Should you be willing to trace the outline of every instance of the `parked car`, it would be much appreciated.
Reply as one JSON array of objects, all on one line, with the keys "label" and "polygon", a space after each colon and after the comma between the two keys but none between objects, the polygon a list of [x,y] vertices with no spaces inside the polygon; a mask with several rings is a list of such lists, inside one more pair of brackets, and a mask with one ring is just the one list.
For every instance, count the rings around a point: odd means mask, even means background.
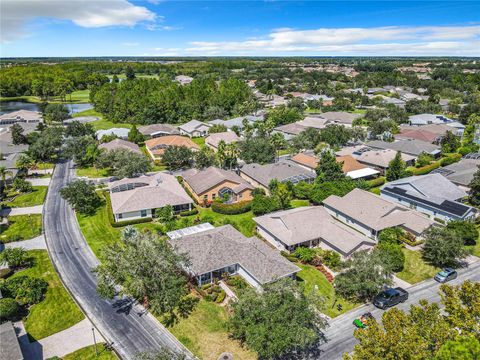
[{"label": "parked car", "polygon": [[458,274],[456,270],[449,268],[444,268],[443,270],[437,273],[434,277],[434,279],[440,283],[444,283],[452,280],[457,278]]},{"label": "parked car", "polygon": [[356,319],[353,321],[353,325],[359,328],[363,329],[367,327],[367,322],[370,320],[374,320],[374,316],[369,312],[368,312],[361,315],[360,318]]},{"label": "parked car", "polygon": [[408,292],[400,287],[395,288],[390,288],[378,294],[374,299],[373,304],[377,307],[381,309],[386,309],[393,306],[397,305],[398,303],[405,302],[408,298]]}]

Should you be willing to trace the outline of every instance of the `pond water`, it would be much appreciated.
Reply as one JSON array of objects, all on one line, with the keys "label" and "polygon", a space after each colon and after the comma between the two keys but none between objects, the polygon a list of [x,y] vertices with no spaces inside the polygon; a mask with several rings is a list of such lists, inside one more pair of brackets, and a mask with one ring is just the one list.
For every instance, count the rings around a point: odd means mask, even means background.
[{"label": "pond water", "polygon": [[[39,111],[39,104],[26,102],[22,101],[6,101],[4,102],[0,102],[0,115],[18,110],[22,110]],[[64,103],[69,110],[70,114],[80,112],[86,110],[94,108],[90,103],[81,103],[77,104],[73,103]]]}]

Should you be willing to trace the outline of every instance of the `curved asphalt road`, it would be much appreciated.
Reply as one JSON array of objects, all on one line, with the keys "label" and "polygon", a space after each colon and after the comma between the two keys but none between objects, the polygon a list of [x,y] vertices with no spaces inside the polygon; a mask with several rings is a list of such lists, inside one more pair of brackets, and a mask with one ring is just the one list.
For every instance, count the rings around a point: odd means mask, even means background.
[{"label": "curved asphalt road", "polygon": [[108,301],[99,297],[96,291],[96,279],[90,270],[97,265],[98,261],[84,239],[79,227],[74,213],[70,206],[59,196],[59,190],[74,178],[73,162],[69,161],[57,164],[50,185],[44,208],[44,226],[47,244],[50,256],[63,282],[83,310],[107,341],[112,344],[118,355],[123,359],[133,359],[138,352],[154,351],[164,347],[180,352],[185,352],[188,357],[193,357],[174,336],[170,333],[150,314],[145,312],[143,308],[134,304],[128,299],[113,301]]}]

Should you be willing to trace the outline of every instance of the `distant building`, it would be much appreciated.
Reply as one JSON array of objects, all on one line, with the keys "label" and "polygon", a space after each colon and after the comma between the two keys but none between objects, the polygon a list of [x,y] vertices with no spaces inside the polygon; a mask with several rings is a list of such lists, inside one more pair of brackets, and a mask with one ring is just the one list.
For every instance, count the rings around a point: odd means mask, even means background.
[{"label": "distant building", "polygon": [[180,135],[180,131],[174,126],[169,124],[150,124],[152,125],[147,125],[139,127],[138,130],[141,134],[147,137],[152,138],[153,138],[170,135]]},{"label": "distant building", "polygon": [[[377,169],[383,173],[387,170],[391,161],[396,157],[397,151],[389,149],[383,150],[373,150],[365,147],[366,151],[359,152],[358,155],[355,155],[356,159],[360,162],[370,166]],[[401,157],[408,167],[409,166],[414,165],[416,157],[406,154],[401,153]]]},{"label": "distant building", "polygon": [[188,148],[194,151],[197,151],[201,148],[189,138],[187,137],[176,135],[168,135],[166,136],[158,137],[147,140],[145,143],[146,148],[152,159],[156,160],[160,160],[166,148],[173,146],[183,146]]},{"label": "distant building", "polygon": [[264,117],[262,116],[247,115],[247,116],[238,117],[226,120],[216,119],[208,122],[209,125],[223,125],[228,128],[227,129],[231,130],[235,128],[237,128],[241,131],[242,131],[244,126],[243,123],[245,121],[251,125],[252,125],[257,122],[263,121]]},{"label": "distant building", "polygon": [[475,159],[464,158],[457,162],[450,165],[433,170],[432,173],[438,173],[445,177],[449,180],[463,189],[468,192],[470,189],[469,187],[475,173],[479,170],[480,162],[480,153],[479,158]]},{"label": "distant building", "polygon": [[109,128],[111,129],[103,130],[99,130],[96,132],[96,136],[99,141],[103,136],[109,136],[113,135],[117,137],[117,138],[124,139],[124,140],[128,139],[128,135],[130,131],[128,128]]},{"label": "distant building", "polygon": [[283,125],[274,128],[273,133],[279,133],[283,135],[286,140],[290,140],[301,133],[302,132],[306,130],[307,128],[303,126],[298,123],[292,123]]},{"label": "distant building", "polygon": [[99,145],[98,148],[108,151],[119,149],[124,149],[138,154],[142,154],[142,152],[138,145],[132,142],[121,139],[115,139],[111,141],[106,143],[104,143]]},{"label": "distant building", "polygon": [[193,201],[178,182],[174,176],[164,173],[158,173],[154,175],[146,175],[134,178],[127,178],[109,183],[108,188],[110,192],[110,199],[115,221],[125,221],[143,218],[150,218],[154,216],[156,209],[162,208],[168,205],[172,205],[174,213],[192,209]]},{"label": "distant building", "polygon": [[0,115],[0,125],[3,125],[19,123],[36,123],[43,122],[42,116],[40,112],[27,110],[20,110]]},{"label": "distant building", "polygon": [[400,151],[401,153],[417,157],[423,153],[429,154],[435,158],[440,156],[441,150],[439,146],[432,144],[428,142],[422,141],[415,139],[404,139],[391,142],[388,142],[376,140],[366,143],[366,146],[376,149],[388,149],[396,151]]},{"label": "distant building", "polygon": [[211,148],[215,151],[217,151],[220,142],[222,141],[226,144],[229,144],[234,143],[239,141],[240,139],[235,133],[231,131],[215,133],[209,135],[205,140],[205,144]]},{"label": "distant building", "polygon": [[255,237],[246,237],[230,225],[219,227],[168,240],[178,252],[187,254],[191,263],[187,270],[196,280],[198,286],[211,283],[217,280],[221,280],[224,274],[239,275],[254,288],[260,288],[265,285],[287,277],[293,278],[300,269],[262,241]]},{"label": "distant building", "polygon": [[325,112],[318,115],[330,122],[328,123],[333,123],[343,125],[347,127],[351,127],[354,121],[359,118],[362,117],[362,114],[357,114],[341,111],[338,111],[334,112]]},{"label": "distant building", "polygon": [[415,126],[419,126],[431,124],[445,124],[454,121],[443,115],[429,114],[425,113],[423,114],[413,115],[408,118],[410,125]]},{"label": "distant building", "polygon": [[179,75],[175,77],[175,81],[182,85],[186,85],[191,83],[193,80],[193,78],[189,76],[183,75]]},{"label": "distant building", "polygon": [[181,134],[184,135],[191,137],[189,138],[196,137],[204,137],[208,135],[208,131],[211,125],[210,124],[206,124],[197,120],[192,120],[178,127],[178,128]]}]

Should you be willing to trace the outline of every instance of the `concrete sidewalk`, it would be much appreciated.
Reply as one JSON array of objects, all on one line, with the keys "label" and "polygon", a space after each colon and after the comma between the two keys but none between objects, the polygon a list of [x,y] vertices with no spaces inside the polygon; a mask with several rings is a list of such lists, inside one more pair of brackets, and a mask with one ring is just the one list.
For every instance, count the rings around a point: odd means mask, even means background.
[{"label": "concrete sidewalk", "polygon": [[23,248],[27,250],[47,249],[44,235],[43,234],[41,235],[36,237],[28,240],[6,243],[7,244],[0,244],[0,251],[2,251],[4,247],[5,248]]},{"label": "concrete sidewalk", "polygon": [[[47,359],[55,356],[62,357],[75,351],[94,344],[92,326],[91,322],[86,318],[85,319],[69,328],[35,342],[30,342],[22,322],[18,322],[14,324],[23,354],[25,358],[30,360]],[[105,342],[102,336],[95,329],[95,336],[97,344]]]},{"label": "concrete sidewalk", "polygon": [[49,186],[51,179],[52,178],[27,178],[25,179],[33,185],[31,186]]},{"label": "concrete sidewalk", "polygon": [[5,208],[1,210],[0,211],[1,216],[5,217],[6,216],[24,215],[35,214],[42,214],[43,210],[43,205],[39,205],[30,207],[10,208]]},{"label": "concrete sidewalk", "polygon": [[392,281],[393,279],[393,283],[394,287],[400,287],[406,289],[413,285],[401,279],[394,275]]}]

